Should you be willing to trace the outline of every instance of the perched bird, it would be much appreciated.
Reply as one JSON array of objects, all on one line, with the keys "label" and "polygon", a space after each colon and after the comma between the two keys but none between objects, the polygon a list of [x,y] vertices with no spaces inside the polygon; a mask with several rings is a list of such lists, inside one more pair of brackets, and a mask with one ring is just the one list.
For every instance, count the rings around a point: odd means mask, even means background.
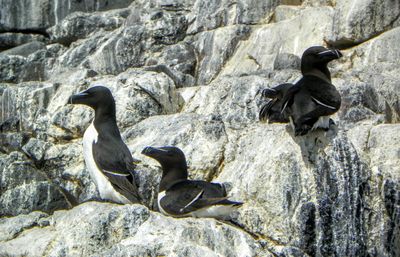
[{"label": "perched bird", "polygon": [[128,148],[122,140],[116,121],[116,110],[114,98],[108,88],[101,86],[94,86],[80,93],[73,95],[68,99],[68,103],[73,104],[81,104],[89,106],[95,110],[95,117],[92,123],[86,130],[83,137],[83,152],[86,165],[88,170],[98,189],[101,199],[118,203],[138,203],[140,199],[133,175],[137,160],[133,158]]},{"label": "perched bird", "polygon": [[285,111],[282,112],[283,104],[282,100],[284,96],[290,88],[294,86],[293,84],[289,83],[284,83],[286,84],[281,84],[273,88],[268,88],[263,90],[261,94],[264,98],[268,98],[273,99],[263,105],[259,113],[259,119],[264,122],[271,123],[289,123],[289,118],[288,113]]},{"label": "perched bird", "polygon": [[186,159],[184,153],[177,147],[166,146],[164,147],[146,147],[141,153],[156,160],[161,164],[163,172],[158,195],[158,205],[161,212],[165,215],[176,217],[204,217],[227,218],[235,209],[243,204],[242,202],[236,202],[228,200],[225,188],[222,184],[196,180],[188,180],[188,175]]},{"label": "perched bird", "polygon": [[341,105],[341,96],[335,87],[331,82],[331,76],[327,66],[330,61],[343,57],[339,50],[330,49],[320,46],[314,46],[307,49],[303,54],[301,61],[301,71],[303,76],[294,86],[289,88],[282,100],[283,106],[281,112],[287,112],[290,120],[295,131],[295,136],[304,135],[313,129],[320,128],[328,130],[333,121],[328,117],[338,111]]}]

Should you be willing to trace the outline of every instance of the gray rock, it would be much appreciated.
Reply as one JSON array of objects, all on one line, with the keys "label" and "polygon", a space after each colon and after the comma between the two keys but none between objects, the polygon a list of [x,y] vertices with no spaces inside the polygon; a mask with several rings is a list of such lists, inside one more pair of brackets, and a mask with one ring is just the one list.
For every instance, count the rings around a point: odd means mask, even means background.
[{"label": "gray rock", "polygon": [[[267,26],[262,26],[253,30],[248,39],[239,43],[234,54],[226,64],[222,73],[224,75],[233,75],[253,72],[260,70],[269,70],[273,68],[276,56],[282,53],[294,54],[300,57],[306,48],[315,45],[322,45],[324,37],[327,33],[327,29],[332,26],[333,10],[329,7],[319,7],[317,8],[306,8],[297,16],[292,19],[282,21],[275,24]],[[311,31],[307,28],[313,28]]]},{"label": "gray rock", "polygon": [[86,38],[90,34],[98,30],[107,30],[105,31],[113,30],[121,26],[126,18],[129,14],[129,9],[122,9],[109,12],[98,12],[92,13],[76,12],[69,15],[59,23],[47,30],[51,38],[51,40],[66,45],[68,45],[75,41],[79,39]]},{"label": "gray rock", "polygon": [[250,29],[246,26],[235,26],[231,27],[221,28],[213,31],[200,33],[196,42],[196,48],[199,56],[197,57],[201,60],[198,65],[198,79],[197,83],[201,85],[208,85],[220,72],[223,67],[233,54],[240,41],[246,39],[250,32]]},{"label": "gray rock", "polygon": [[47,177],[44,173],[37,169],[34,163],[28,159],[22,154],[18,152],[13,152],[2,160],[0,165],[1,177],[0,185],[1,183],[0,210],[0,216],[24,214],[37,210],[48,212],[52,212],[57,209],[68,208],[70,205],[69,201],[62,190],[57,186],[49,181]]},{"label": "gray rock", "polygon": [[34,41],[45,42],[48,40],[45,36],[38,34],[34,34],[16,33],[12,33],[8,32],[10,33],[0,33],[0,51],[5,50]]},{"label": "gray rock", "polygon": [[137,124],[126,131],[122,136],[127,139],[129,148],[132,150],[134,156],[153,166],[156,162],[147,157],[141,155],[141,151],[147,146],[175,145],[181,148],[185,153],[189,168],[190,178],[211,180],[219,170],[221,162],[223,159],[223,148],[227,139],[223,122],[213,117],[194,114],[179,114],[177,115],[168,115],[151,117]]},{"label": "gray rock", "polygon": [[338,0],[335,7],[334,23],[332,27],[332,31],[327,38],[328,44],[335,46],[345,46],[358,44],[366,41],[384,32],[400,25],[400,4],[398,1],[386,0],[377,2],[372,0],[360,1]]},{"label": "gray rock", "polygon": [[[0,55],[0,191],[0,215],[14,215],[0,220],[0,255],[13,256],[148,256],[399,256],[399,238],[400,196],[398,124],[400,119],[399,94],[399,36],[398,3],[391,1],[303,0],[259,1],[251,0],[229,1],[172,0],[104,1],[1,1],[0,30],[13,32],[0,34],[10,45],[38,37],[40,41],[50,33],[56,44],[44,39],[46,46],[26,56]],[[81,137],[93,117],[93,111],[84,106],[72,106],[65,103],[70,95],[98,83],[109,87],[116,99],[118,125],[133,156],[143,162],[136,168],[135,179],[145,206],[82,202],[98,199],[98,192],[86,169],[82,154]],[[300,78],[299,61],[304,50],[312,45],[340,46],[344,56],[329,65],[334,84],[343,96],[341,110],[331,118],[337,123],[328,132],[317,131],[303,137],[294,137],[290,125],[258,123],[258,111],[265,100],[259,95],[262,89],[287,82],[294,83]],[[229,197],[245,202],[229,225],[208,219],[173,219],[148,210],[158,210],[156,201],[161,169],[157,163],[140,153],[148,145],[177,145],[186,153],[191,178],[228,184]],[[57,211],[79,205],[71,210]]]},{"label": "gray rock", "polygon": [[90,12],[106,10],[127,7],[133,0],[126,0],[104,1],[93,0],[73,1],[43,0],[27,1],[23,0],[19,1],[7,0],[1,0],[0,5],[2,6],[0,14],[1,22],[0,31],[29,31],[38,33],[44,33],[47,28],[62,21],[68,14],[78,11]]},{"label": "gray rock", "polygon": [[27,43],[2,52],[0,54],[5,55],[15,55],[22,56],[26,57],[35,52],[42,49],[45,49],[45,44],[41,42],[37,41],[32,41],[34,42]]},{"label": "gray rock", "polygon": [[[76,255],[95,256],[125,256],[129,255],[138,256],[146,255],[153,256],[161,255],[176,256],[205,256],[201,254],[213,256],[223,255],[228,256],[256,256],[260,253],[264,256],[270,256],[267,252],[263,252],[259,244],[251,236],[240,230],[229,225],[221,223],[211,219],[196,220],[191,218],[177,220],[154,213],[139,205],[119,205],[91,202],[79,206],[69,211],[58,211],[48,218],[39,213],[19,217],[18,227],[10,230],[6,227],[0,225],[0,229],[5,230],[9,236],[0,241],[0,254],[14,256],[26,254],[30,256],[42,256],[46,253],[50,256]],[[2,223],[12,224],[16,222],[16,218],[3,219]],[[220,243],[225,241],[230,242],[228,245]],[[31,244],[25,244],[26,240],[30,240]],[[38,220],[44,225],[38,226]],[[20,233],[13,232],[18,229]]]}]

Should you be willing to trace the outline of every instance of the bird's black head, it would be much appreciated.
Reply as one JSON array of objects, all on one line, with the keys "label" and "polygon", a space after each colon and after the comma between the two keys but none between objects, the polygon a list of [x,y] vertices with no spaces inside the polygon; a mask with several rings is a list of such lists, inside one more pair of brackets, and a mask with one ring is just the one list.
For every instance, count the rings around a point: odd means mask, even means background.
[{"label": "bird's black head", "polygon": [[339,58],[343,56],[339,50],[335,49],[329,49],[322,46],[314,46],[309,48],[303,53],[301,61],[301,70],[304,75],[313,71],[314,70],[318,70],[325,74],[330,80],[330,74],[327,68],[327,64],[331,61]]},{"label": "bird's black head", "polygon": [[110,90],[107,88],[103,86],[94,86],[80,93],[70,96],[68,100],[68,104],[81,104],[86,105],[96,110],[97,109],[101,106],[107,107],[108,106],[115,106],[115,102]]},{"label": "bird's black head", "polygon": [[163,171],[162,177],[159,190],[162,191],[168,189],[170,186],[179,181],[186,180],[188,176],[186,159],[184,154],[179,148],[171,146],[157,147],[151,147],[147,146],[142,150],[142,154],[143,154],[156,160],[161,164]]},{"label": "bird's black head", "polygon": [[164,166],[173,167],[180,167],[185,166],[186,168],[186,159],[184,153],[179,148],[171,146],[157,147],[152,147],[148,146],[143,149],[142,154],[143,154],[156,160],[164,167]]}]

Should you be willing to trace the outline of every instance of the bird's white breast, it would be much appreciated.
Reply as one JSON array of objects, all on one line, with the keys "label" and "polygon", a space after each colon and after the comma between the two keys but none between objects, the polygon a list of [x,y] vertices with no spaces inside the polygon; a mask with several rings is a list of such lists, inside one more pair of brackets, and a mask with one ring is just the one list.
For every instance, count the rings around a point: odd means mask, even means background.
[{"label": "bird's white breast", "polygon": [[96,143],[98,139],[98,133],[95,128],[93,122],[87,129],[84,134],[83,139],[83,153],[86,165],[91,177],[94,181],[98,189],[101,198],[106,200],[110,200],[119,203],[131,203],[128,199],[116,191],[108,180],[99,169],[93,157],[93,143]]}]

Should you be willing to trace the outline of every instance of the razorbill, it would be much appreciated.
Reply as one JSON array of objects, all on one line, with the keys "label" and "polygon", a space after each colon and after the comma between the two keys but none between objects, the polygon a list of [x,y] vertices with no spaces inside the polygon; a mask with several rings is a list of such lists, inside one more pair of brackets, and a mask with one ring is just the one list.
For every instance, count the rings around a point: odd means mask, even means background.
[{"label": "razorbill", "polygon": [[140,199],[138,194],[138,190],[134,178],[134,171],[137,160],[133,159],[129,150],[122,140],[116,121],[116,110],[114,98],[108,88],[101,86],[94,86],[80,93],[71,96],[68,100],[68,104],[81,104],[89,106],[95,110],[95,117],[92,123],[86,130],[83,137],[83,154],[87,168],[98,189],[101,199],[118,203],[138,203]]},{"label": "razorbill", "polygon": [[161,212],[165,215],[176,217],[202,217],[227,218],[235,209],[243,204],[242,202],[236,202],[228,200],[226,191],[224,185],[217,183],[210,183],[205,181],[193,180],[188,180],[188,173],[185,155],[178,147],[166,146],[164,147],[146,147],[141,153],[156,160],[161,164],[163,172],[159,188],[158,199],[158,205]]},{"label": "razorbill", "polygon": [[284,83],[286,84],[281,84],[273,88],[269,88],[262,90],[261,95],[265,98],[272,99],[264,104],[261,108],[259,113],[259,117],[260,121],[270,123],[275,123],[273,122],[282,123],[289,123],[289,118],[287,112],[285,111],[282,112],[283,102],[282,100],[287,91],[294,85],[290,83]]},{"label": "razorbill", "polygon": [[309,131],[318,128],[322,128],[328,131],[330,124],[334,122],[328,117],[338,111],[341,105],[341,96],[335,87],[331,82],[331,76],[327,64],[331,61],[343,57],[339,50],[330,49],[320,46],[314,46],[309,48],[303,53],[301,61],[301,70],[303,77],[292,87],[286,93],[282,100],[283,104],[281,112],[287,111],[291,123],[294,128],[296,136],[301,135],[305,135]]}]

